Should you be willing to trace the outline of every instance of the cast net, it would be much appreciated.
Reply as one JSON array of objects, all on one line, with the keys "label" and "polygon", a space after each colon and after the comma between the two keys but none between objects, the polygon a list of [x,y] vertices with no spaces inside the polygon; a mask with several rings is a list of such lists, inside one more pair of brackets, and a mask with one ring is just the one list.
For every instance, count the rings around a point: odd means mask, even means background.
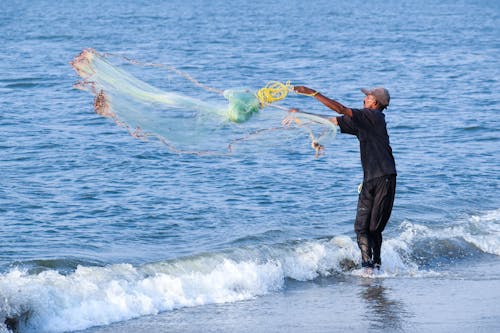
[{"label": "cast net", "polygon": [[[265,134],[283,132],[294,127],[304,129],[308,133],[317,155],[321,152],[325,143],[335,137],[336,127],[324,118],[301,112],[288,113],[288,109],[272,103],[283,100],[291,89],[291,85],[272,82],[255,92],[248,88],[228,89],[223,91],[206,86],[174,67],[160,64],[142,63],[122,56],[99,53],[92,49],[86,49],[70,63],[82,79],[75,87],[89,92],[94,95],[94,109],[97,114],[110,118],[117,124],[127,129],[131,135],[144,139],[153,137],[161,141],[173,152],[202,154],[207,153],[227,153],[233,151],[235,145],[261,137]],[[183,93],[163,90],[145,82],[111,60],[116,57],[130,65],[160,67],[219,97],[218,100],[195,98]],[[258,117],[264,107],[271,107],[281,111],[279,117],[286,115],[286,126],[279,126],[275,113],[266,113],[273,126],[269,127],[270,122],[261,118],[254,122],[248,122],[253,116]],[[282,134],[277,140],[284,139]]]}]

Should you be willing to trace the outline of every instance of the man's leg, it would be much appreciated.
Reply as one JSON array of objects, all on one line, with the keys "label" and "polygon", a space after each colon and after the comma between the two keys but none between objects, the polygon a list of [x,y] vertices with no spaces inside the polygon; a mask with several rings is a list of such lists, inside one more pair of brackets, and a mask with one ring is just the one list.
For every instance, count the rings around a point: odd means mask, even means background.
[{"label": "man's leg", "polygon": [[372,258],[373,254],[372,250],[373,244],[370,233],[370,224],[373,201],[373,197],[370,193],[369,186],[370,188],[369,182],[364,182],[358,200],[357,213],[354,227],[357,237],[357,242],[361,252],[362,266],[365,267],[373,267],[373,263]]},{"label": "man's leg", "polygon": [[371,214],[370,229],[370,233],[373,244],[373,258],[374,264],[380,266],[381,264],[381,249],[383,237],[382,238],[382,233],[390,217],[395,196],[396,180],[396,175],[381,177],[376,179],[375,190],[373,204]]},{"label": "man's leg", "polygon": [[372,244],[369,233],[368,233],[361,232],[357,233],[357,239],[358,247],[359,247],[361,251],[362,263],[362,267],[373,267],[372,252]]},{"label": "man's leg", "polygon": [[382,233],[380,232],[375,232],[370,234],[373,242],[372,252],[373,250],[373,260],[374,266],[379,268],[381,265],[381,253],[382,237]]}]

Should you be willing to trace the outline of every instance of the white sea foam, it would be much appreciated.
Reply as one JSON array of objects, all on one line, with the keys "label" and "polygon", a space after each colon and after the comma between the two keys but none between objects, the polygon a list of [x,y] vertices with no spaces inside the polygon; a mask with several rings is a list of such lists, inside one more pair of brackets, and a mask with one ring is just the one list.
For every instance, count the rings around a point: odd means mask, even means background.
[{"label": "white sea foam", "polygon": [[[239,249],[233,251],[209,254],[135,267],[129,264],[119,264],[102,267],[79,266],[72,274],[62,274],[54,270],[49,270],[36,274],[31,274],[18,267],[0,275],[0,315],[2,324],[6,318],[18,318],[21,332],[59,332],[82,329],[98,325],[102,325],[179,308],[215,303],[233,302],[248,299],[282,289],[288,278],[305,281],[333,274],[349,274],[356,275],[356,271],[345,272],[345,261],[359,267],[360,257],[356,242],[351,237],[338,236],[328,240],[312,240],[280,245]],[[442,229],[434,229],[408,222],[402,223],[399,235],[385,240],[383,244],[383,270],[377,277],[392,278],[400,276],[409,277],[424,277],[440,273],[421,269],[412,257],[415,242],[422,240],[432,240],[460,238],[486,252],[499,255],[499,225],[500,209],[484,214],[467,218],[455,226]],[[6,328],[1,326],[0,333],[6,332]]]},{"label": "white sea foam", "polygon": [[174,274],[161,273],[161,267],[156,274],[148,275],[128,264],[114,265],[106,267],[78,267],[74,273],[66,276],[54,271],[46,271],[37,275],[30,275],[16,268],[0,277],[0,290],[5,301],[0,312],[6,317],[18,317],[24,314],[29,315],[27,323],[19,322],[23,331],[34,332],[58,332],[81,329],[96,325],[100,325],[182,307],[242,300],[257,296],[281,288],[284,283],[283,271],[279,263],[271,262],[260,264],[253,262],[237,262],[227,259],[206,273],[198,272],[184,272],[180,269]]}]

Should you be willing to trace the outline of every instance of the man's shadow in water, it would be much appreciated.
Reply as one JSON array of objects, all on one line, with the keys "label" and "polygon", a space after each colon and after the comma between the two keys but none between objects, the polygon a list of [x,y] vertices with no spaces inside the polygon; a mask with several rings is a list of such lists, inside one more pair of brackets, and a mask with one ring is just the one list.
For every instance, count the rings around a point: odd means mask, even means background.
[{"label": "man's shadow in water", "polygon": [[362,299],[364,299],[368,306],[367,307],[368,314],[367,318],[369,321],[370,329],[379,330],[400,331],[404,331],[404,325],[405,321],[410,315],[401,301],[392,299],[388,296],[388,289],[383,286],[383,281],[379,281],[372,279],[367,279],[361,283],[362,289],[359,293]]}]

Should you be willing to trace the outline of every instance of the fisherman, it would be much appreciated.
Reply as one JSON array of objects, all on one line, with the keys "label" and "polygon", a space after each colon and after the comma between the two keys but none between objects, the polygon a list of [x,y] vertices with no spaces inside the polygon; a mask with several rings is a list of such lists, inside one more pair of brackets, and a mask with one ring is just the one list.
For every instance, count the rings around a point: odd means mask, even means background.
[{"label": "fisherman", "polygon": [[[383,112],[389,105],[390,97],[388,90],[382,87],[375,88],[371,90],[361,89],[365,96],[363,109],[351,109],[334,100],[333,100],[310,88],[303,86],[294,86],[295,92],[311,96],[342,116],[328,119],[340,127],[341,133],[353,134],[359,139],[361,160],[364,176],[362,186],[359,194],[356,219],[354,225],[358,245],[361,251],[362,266],[367,272],[371,272],[374,268],[380,269],[381,258],[382,233],[390,217],[395,196],[396,182],[396,169],[385,121],[385,116]],[[292,112],[297,110],[292,108]]]}]

